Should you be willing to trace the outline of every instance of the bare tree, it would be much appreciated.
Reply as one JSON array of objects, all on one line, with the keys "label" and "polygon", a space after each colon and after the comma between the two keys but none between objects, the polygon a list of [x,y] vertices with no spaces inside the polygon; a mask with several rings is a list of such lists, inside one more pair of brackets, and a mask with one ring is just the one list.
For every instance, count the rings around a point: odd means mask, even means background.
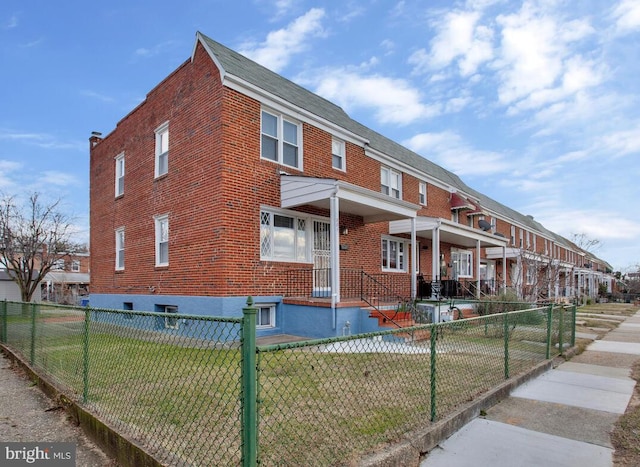
[{"label": "bare tree", "polygon": [[76,251],[77,246],[71,242],[72,226],[70,218],[59,210],[60,200],[47,204],[40,203],[40,194],[34,192],[23,206],[19,204],[15,196],[3,197],[0,203],[0,262],[10,277],[20,288],[22,301],[30,302],[45,276],[58,262],[68,257]]},{"label": "bare tree", "polygon": [[513,266],[508,272],[512,285],[519,297],[529,302],[544,301],[555,299],[562,295],[560,280],[562,275],[563,269],[560,261],[548,257],[548,256],[526,249],[520,249],[519,253]]},{"label": "bare tree", "polygon": [[571,242],[583,250],[587,252],[593,253],[598,250],[602,246],[602,242],[598,239],[589,237],[584,233],[572,233],[570,238]]}]

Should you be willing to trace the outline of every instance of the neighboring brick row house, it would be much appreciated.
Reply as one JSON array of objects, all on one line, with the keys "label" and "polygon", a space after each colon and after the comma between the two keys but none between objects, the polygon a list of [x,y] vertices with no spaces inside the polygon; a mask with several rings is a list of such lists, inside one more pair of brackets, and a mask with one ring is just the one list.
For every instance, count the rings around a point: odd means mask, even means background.
[{"label": "neighboring brick row house", "polygon": [[43,300],[69,305],[82,304],[83,299],[88,300],[90,279],[90,257],[89,253],[78,253],[71,253],[60,259],[54,264],[52,268],[45,276],[41,286],[41,296]]},{"label": "neighboring brick row house", "polygon": [[[378,325],[363,308],[362,296],[382,293],[399,297],[484,296],[509,288],[524,296],[550,300],[596,294],[600,283],[611,289],[610,267],[535,221],[468,187],[459,177],[351,119],[340,107],[306,90],[199,33],[191,57],[149,93],[146,100],[120,121],[115,130],[103,138],[96,132],[91,137],[91,306],[225,316],[239,316],[249,294],[259,306],[259,331],[262,335],[286,333],[317,337],[342,334],[346,324],[352,332],[370,331]],[[171,328],[180,322],[171,318]]]}]

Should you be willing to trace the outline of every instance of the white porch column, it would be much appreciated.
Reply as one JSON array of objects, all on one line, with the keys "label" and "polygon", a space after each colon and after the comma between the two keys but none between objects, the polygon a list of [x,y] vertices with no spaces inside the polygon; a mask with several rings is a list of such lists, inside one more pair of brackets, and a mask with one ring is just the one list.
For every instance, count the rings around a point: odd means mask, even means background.
[{"label": "white porch column", "polygon": [[503,293],[506,293],[507,281],[507,271],[506,250],[506,246],[503,246],[502,251],[503,254],[502,259],[502,289]]},{"label": "white porch column", "polygon": [[340,302],[340,270],[339,243],[340,239],[339,234],[339,199],[334,193],[330,199],[330,236],[331,272],[331,292],[332,290],[331,303],[332,307],[335,308],[336,304]]},{"label": "white porch column", "polygon": [[431,281],[440,280],[440,249],[439,232],[439,228],[435,227],[432,231],[432,274]]},{"label": "white porch column", "polygon": [[417,247],[416,222],[417,221],[416,217],[412,217],[411,220],[411,259],[410,263],[411,273],[411,296],[412,300],[415,300],[417,296],[417,267],[418,263],[417,258],[418,251]]},{"label": "white porch column", "polygon": [[481,247],[480,240],[477,240],[476,243],[476,298],[479,299],[480,297],[480,273],[481,269],[480,265]]}]

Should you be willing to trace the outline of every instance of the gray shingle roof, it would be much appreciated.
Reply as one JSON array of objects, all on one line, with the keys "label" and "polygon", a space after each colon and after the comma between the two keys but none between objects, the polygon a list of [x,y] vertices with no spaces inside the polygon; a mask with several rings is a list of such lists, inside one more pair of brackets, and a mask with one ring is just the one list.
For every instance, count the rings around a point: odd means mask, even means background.
[{"label": "gray shingle roof", "polygon": [[333,123],[369,141],[369,147],[434,178],[478,200],[483,207],[499,215],[523,225],[528,229],[552,238],[556,242],[570,248],[576,248],[570,241],[547,229],[531,217],[520,213],[473,189],[464,183],[458,176],[392,140],[374,131],[354,120],[339,106],[323,98],[199,32],[198,36],[209,50],[216,58],[226,73],[237,77],[325,120]]}]

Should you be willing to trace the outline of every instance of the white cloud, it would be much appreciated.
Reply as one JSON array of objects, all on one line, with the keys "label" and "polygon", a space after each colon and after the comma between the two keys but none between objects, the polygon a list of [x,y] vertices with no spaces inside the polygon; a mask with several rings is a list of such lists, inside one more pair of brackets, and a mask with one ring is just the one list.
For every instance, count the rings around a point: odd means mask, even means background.
[{"label": "white cloud", "polygon": [[564,210],[561,208],[556,211],[546,212],[542,215],[544,225],[551,230],[566,236],[572,233],[584,233],[587,237],[602,240],[600,241],[613,240],[634,240],[640,237],[640,223],[631,218],[622,216],[617,211],[583,210],[578,209],[576,210],[566,209],[566,205]]},{"label": "white cloud", "polygon": [[602,150],[606,150],[610,157],[615,158],[619,158],[633,154],[640,155],[640,123],[637,123],[634,127],[627,130],[616,131],[602,136],[599,143]]},{"label": "white cloud", "polygon": [[59,186],[66,187],[70,185],[77,185],[78,181],[76,177],[69,173],[57,171],[45,171],[40,178],[41,182],[46,185],[54,185]]},{"label": "white cloud", "polygon": [[403,142],[402,144],[428,159],[436,162],[460,176],[470,175],[479,176],[503,172],[509,167],[502,154],[496,152],[474,149],[457,134],[451,131],[446,131],[439,133],[426,133],[418,134]]},{"label": "white cloud", "polygon": [[526,109],[535,109],[563,99],[579,91],[596,85],[602,81],[602,74],[594,62],[587,60],[574,52],[573,43],[581,40],[594,33],[593,28],[583,20],[564,21],[560,14],[552,10],[530,2],[525,2],[518,13],[506,15],[499,15],[496,20],[501,29],[501,46],[499,55],[494,64],[500,80],[498,92],[500,104],[511,106],[511,112],[516,112]]},{"label": "white cloud", "polygon": [[2,26],[2,29],[12,29],[17,27],[18,25],[18,16],[17,14],[13,14],[8,20],[6,20]]},{"label": "white cloud", "polygon": [[43,148],[50,149],[69,149],[82,151],[86,151],[87,143],[78,141],[62,141],[51,135],[44,133],[35,133],[23,132],[0,128],[0,141],[5,140],[21,142]]},{"label": "white cloud", "polygon": [[103,102],[113,102],[115,98],[90,90],[81,90],[80,93],[83,96],[99,100]]},{"label": "white cloud", "polygon": [[616,24],[616,28],[619,33],[629,33],[640,29],[640,3],[636,0],[623,0],[614,8],[612,16]]},{"label": "white cloud", "polygon": [[22,164],[14,161],[0,159],[0,191],[7,190],[12,188],[17,184],[12,174],[22,169]]},{"label": "white cloud", "polygon": [[169,41],[165,41],[155,45],[149,48],[145,47],[141,47],[135,50],[134,53],[135,56],[141,58],[150,58],[161,54],[169,49],[173,49],[180,42],[170,40]]},{"label": "white cloud", "polygon": [[423,98],[419,90],[413,87],[408,81],[355,70],[338,70],[334,69],[315,74],[313,78],[306,81],[316,87],[315,92],[329,100],[333,101],[348,111],[359,109],[373,109],[376,120],[383,124],[392,124],[405,125],[421,119],[430,118],[440,113],[439,106],[433,106],[423,103]]},{"label": "white cloud", "polygon": [[309,38],[321,36],[325,34],[322,23],[325,13],[324,9],[314,8],[292,22],[285,28],[270,32],[265,41],[259,44],[253,43],[245,43],[239,48],[239,52],[275,72],[279,72],[286,67],[293,56],[307,50]]},{"label": "white cloud", "polygon": [[442,69],[456,62],[461,76],[469,76],[476,72],[480,65],[492,59],[493,55],[493,33],[491,29],[478,23],[481,17],[480,11],[465,11],[457,10],[446,14],[442,22],[435,25],[438,31],[430,45],[430,50],[420,49],[412,54],[409,58],[409,64],[414,65],[414,73],[422,73]]}]

